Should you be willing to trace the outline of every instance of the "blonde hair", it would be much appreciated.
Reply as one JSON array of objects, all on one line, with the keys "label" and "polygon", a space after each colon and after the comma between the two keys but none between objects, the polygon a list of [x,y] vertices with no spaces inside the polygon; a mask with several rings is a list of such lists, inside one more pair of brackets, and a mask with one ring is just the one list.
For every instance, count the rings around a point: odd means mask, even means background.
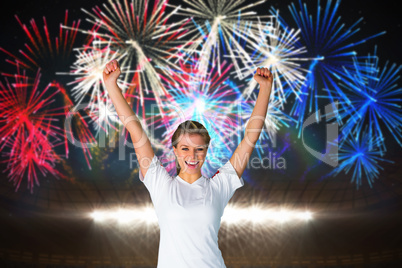
[{"label": "blonde hair", "polygon": [[[176,148],[178,143],[181,136],[182,135],[187,133],[190,134],[197,134],[201,135],[204,139],[205,143],[208,149],[208,147],[211,139],[209,134],[206,128],[200,123],[196,121],[188,120],[182,123],[181,123],[173,134],[171,140],[172,145]],[[176,158],[175,160],[177,173],[178,175],[180,172],[181,168]]]}]

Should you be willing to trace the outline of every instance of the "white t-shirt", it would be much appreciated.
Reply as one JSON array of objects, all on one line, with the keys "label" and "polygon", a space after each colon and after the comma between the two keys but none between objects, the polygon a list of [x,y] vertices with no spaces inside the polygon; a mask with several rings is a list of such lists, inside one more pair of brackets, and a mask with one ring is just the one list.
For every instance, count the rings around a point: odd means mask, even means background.
[{"label": "white t-shirt", "polygon": [[218,246],[218,234],[224,209],[236,190],[244,185],[244,178],[239,178],[234,168],[229,161],[217,171],[215,175],[210,178],[202,176],[196,181],[190,184],[178,176],[171,177],[155,154],[144,178],[140,170],[139,177],[149,191],[158,219],[160,230],[160,241],[157,268],[222,268],[226,267],[220,250]]}]

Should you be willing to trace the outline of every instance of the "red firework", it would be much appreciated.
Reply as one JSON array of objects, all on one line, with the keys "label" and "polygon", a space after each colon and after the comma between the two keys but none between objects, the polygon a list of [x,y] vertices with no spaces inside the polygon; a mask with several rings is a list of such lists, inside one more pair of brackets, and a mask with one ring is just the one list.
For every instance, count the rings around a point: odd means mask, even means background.
[{"label": "red firework", "polygon": [[[71,116],[75,116],[76,120],[72,120],[73,125],[76,131],[76,135],[74,135],[70,124],[66,124],[64,131],[65,137],[69,137],[68,139],[75,145],[76,139],[81,144],[92,144],[96,142],[96,141],[90,130],[89,126],[82,115],[78,112],[74,112],[74,105],[66,90],[63,85],[55,81],[51,84],[59,89],[64,101],[65,106],[64,107],[64,112],[66,119]],[[89,160],[93,158],[90,151],[88,147],[83,146],[82,148],[87,165],[91,169],[90,161]],[[67,141],[67,139],[65,139],[66,158],[68,158],[69,152]]]},{"label": "red firework", "polygon": [[54,36],[51,35],[46,18],[43,16],[43,29],[41,29],[33,18],[30,20],[29,25],[24,24],[16,14],[15,17],[29,41],[30,42],[24,44],[24,48],[19,49],[20,57],[1,47],[0,50],[2,51],[12,58],[5,60],[13,65],[18,65],[28,70],[35,71],[39,68],[43,70],[51,69],[53,73],[61,63],[67,62],[73,49],[73,47],[77,40],[77,35],[80,24],[80,20],[74,21],[68,27],[68,11],[66,9],[64,19],[59,25],[58,34]]},{"label": "red firework", "polygon": [[13,181],[17,191],[23,178],[27,175],[28,181],[28,187],[33,191],[34,182],[39,185],[36,168],[44,175],[50,173],[57,177],[66,178],[56,170],[55,165],[61,159],[54,150],[60,145],[65,144],[65,138],[64,131],[54,123],[61,120],[57,117],[65,116],[64,107],[50,108],[60,90],[49,83],[41,92],[39,89],[40,75],[39,70],[35,78],[32,83],[29,78],[17,68],[17,74],[14,75],[15,83],[9,83],[6,76],[4,85],[0,80],[0,96],[2,100],[0,103],[0,148],[7,160],[1,162],[7,164],[8,177]]}]

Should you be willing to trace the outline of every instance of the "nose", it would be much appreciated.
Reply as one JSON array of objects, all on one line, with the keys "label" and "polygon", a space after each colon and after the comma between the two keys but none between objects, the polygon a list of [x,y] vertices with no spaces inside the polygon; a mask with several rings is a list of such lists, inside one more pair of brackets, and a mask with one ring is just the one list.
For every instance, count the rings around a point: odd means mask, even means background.
[{"label": "nose", "polygon": [[191,153],[186,157],[188,161],[196,160],[196,158],[197,158],[195,153]]},{"label": "nose", "polygon": [[185,161],[190,161],[197,160],[197,150],[191,150],[191,152],[190,150],[185,158],[188,159]]}]

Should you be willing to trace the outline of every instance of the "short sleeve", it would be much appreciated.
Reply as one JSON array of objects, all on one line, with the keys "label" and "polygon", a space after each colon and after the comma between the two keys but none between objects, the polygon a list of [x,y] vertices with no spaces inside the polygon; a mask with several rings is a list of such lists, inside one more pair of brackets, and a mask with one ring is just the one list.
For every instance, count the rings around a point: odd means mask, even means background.
[{"label": "short sleeve", "polygon": [[170,180],[171,180],[171,176],[169,174],[163,166],[156,155],[154,153],[154,156],[144,178],[143,176],[140,169],[139,173],[139,177],[140,181],[144,183],[150,194],[152,200],[154,204],[158,197],[160,196],[162,189],[166,183]]},{"label": "short sleeve", "polygon": [[219,169],[211,179],[217,183],[222,197],[223,207],[225,207],[234,194],[236,190],[244,185],[244,181],[242,177],[239,178],[236,171],[230,162],[231,161],[227,161],[227,163]]}]

